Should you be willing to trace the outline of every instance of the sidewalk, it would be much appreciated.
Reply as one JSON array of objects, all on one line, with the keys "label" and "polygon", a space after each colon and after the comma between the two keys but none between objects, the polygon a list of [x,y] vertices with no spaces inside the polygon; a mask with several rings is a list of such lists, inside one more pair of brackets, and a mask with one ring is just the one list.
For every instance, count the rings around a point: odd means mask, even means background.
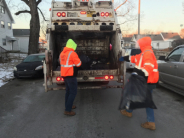
[{"label": "sidewalk", "polygon": [[28,54],[14,53],[9,53],[8,56],[9,60],[10,58],[9,62],[5,63],[0,63],[0,87],[7,83],[13,79],[14,79],[13,73],[14,67],[22,61],[27,55]]}]

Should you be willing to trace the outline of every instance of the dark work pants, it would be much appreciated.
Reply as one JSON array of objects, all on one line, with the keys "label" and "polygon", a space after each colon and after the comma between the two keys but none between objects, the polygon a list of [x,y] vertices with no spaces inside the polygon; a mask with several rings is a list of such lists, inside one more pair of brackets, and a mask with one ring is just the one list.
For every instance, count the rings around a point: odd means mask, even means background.
[{"label": "dark work pants", "polygon": [[64,79],[66,88],[65,101],[65,111],[69,111],[70,112],[72,108],[73,103],[77,93],[77,81],[76,77],[65,77]]}]

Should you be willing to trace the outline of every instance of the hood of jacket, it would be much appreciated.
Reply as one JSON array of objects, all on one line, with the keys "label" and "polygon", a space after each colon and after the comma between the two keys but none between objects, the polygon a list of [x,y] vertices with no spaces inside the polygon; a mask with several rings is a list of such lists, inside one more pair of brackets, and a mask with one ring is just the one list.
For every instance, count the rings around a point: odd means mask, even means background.
[{"label": "hood of jacket", "polygon": [[69,48],[73,48],[71,49],[76,50],[77,46],[77,44],[71,39],[70,38],[67,42],[66,47]]},{"label": "hood of jacket", "polygon": [[69,51],[74,51],[74,49],[72,48],[64,47],[63,52],[65,53]]},{"label": "hood of jacket", "polygon": [[152,41],[150,37],[144,37],[140,39],[139,38],[138,43],[142,52],[146,50],[150,50],[148,49],[152,50],[151,41]]}]

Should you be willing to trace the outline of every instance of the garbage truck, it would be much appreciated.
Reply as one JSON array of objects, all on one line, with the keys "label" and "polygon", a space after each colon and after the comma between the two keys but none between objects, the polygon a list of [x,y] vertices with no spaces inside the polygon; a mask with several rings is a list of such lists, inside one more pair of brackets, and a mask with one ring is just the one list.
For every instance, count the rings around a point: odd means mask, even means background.
[{"label": "garbage truck", "polygon": [[[78,80],[78,89],[90,89],[113,88],[119,88],[123,87],[124,82],[125,78],[125,73],[126,69],[124,63],[119,62],[119,58],[125,54],[122,47],[122,35],[121,31],[120,26],[117,19],[117,14],[114,8],[112,1],[105,1],[83,0],[73,0],[70,2],[66,1],[58,1],[52,0],[51,4],[50,13],[50,18],[46,33],[48,48],[45,52],[45,60],[43,64],[44,72],[44,83],[45,91],[58,90],[65,89],[64,82],[64,78],[62,78],[60,71],[59,55],[65,46],[68,39],[72,39],[77,45],[77,48],[75,52],[79,55],[79,58],[84,57],[90,61],[87,63],[82,61],[82,65],[88,65],[78,69],[77,82]],[[113,83],[110,81],[115,81],[119,83]]]}]

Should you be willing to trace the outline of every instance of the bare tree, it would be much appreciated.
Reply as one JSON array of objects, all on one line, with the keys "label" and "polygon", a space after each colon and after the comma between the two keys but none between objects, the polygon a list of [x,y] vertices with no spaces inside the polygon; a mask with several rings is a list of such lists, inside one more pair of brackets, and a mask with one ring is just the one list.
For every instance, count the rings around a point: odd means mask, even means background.
[{"label": "bare tree", "polygon": [[41,0],[20,0],[23,2],[29,7],[29,10],[22,10],[15,13],[15,15],[18,15],[23,13],[27,13],[31,15],[30,26],[30,34],[29,41],[28,54],[38,53],[38,43],[39,39],[40,27],[40,20],[38,10],[38,5],[43,1]]},{"label": "bare tree", "polygon": [[144,34],[154,34],[154,32],[152,30],[146,29],[144,30]]},{"label": "bare tree", "polygon": [[116,0],[114,3],[115,8],[118,16],[119,23],[121,27],[122,33],[126,35],[126,34],[130,34],[130,30],[131,32],[133,28],[132,26],[134,26],[135,22],[138,19],[137,14],[134,13],[134,12],[136,8],[134,7],[136,7],[133,0]]}]

